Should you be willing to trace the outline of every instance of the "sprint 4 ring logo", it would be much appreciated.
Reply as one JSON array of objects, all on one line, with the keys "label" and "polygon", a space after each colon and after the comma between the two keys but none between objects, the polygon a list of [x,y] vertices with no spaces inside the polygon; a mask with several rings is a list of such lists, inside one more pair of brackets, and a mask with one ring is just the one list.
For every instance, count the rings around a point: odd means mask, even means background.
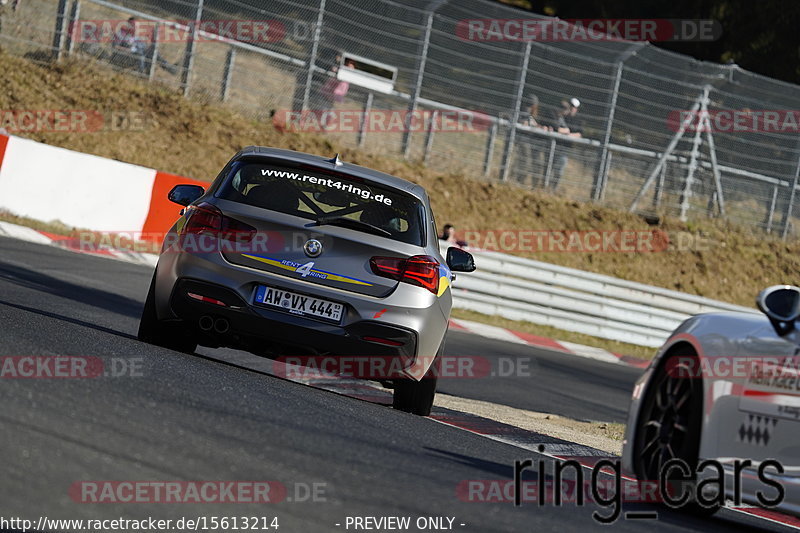
[{"label": "sprint 4 ring logo", "polygon": [[322,272],[313,270],[315,262],[311,261],[304,264],[299,263],[287,260],[283,260],[281,263],[288,266],[294,268],[296,273],[300,274],[301,277],[309,277],[307,276],[316,277],[322,279],[327,279],[327,274]]},{"label": "sprint 4 ring logo", "polygon": [[330,281],[341,282],[371,287],[372,283],[356,278],[343,275],[315,268],[316,261],[311,261],[303,263],[285,259],[280,259],[249,254],[243,254],[244,257],[270,265],[281,269],[290,271],[300,275],[303,278],[313,278]]}]

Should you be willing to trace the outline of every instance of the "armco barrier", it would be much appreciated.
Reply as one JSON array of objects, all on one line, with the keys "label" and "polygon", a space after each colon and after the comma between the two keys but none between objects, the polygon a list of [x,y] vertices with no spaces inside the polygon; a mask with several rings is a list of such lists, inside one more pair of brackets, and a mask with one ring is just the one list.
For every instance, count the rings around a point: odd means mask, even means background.
[{"label": "armco barrier", "polygon": [[59,221],[67,225],[86,230],[112,232],[141,232],[146,237],[148,232],[156,233],[150,238],[159,240],[157,234],[166,231],[176,219],[179,207],[167,200],[167,194],[175,183],[209,184],[143,167],[48,145],[17,137],[0,135],[0,207],[17,215],[44,221]]},{"label": "armco barrier", "polygon": [[[638,283],[495,252],[474,251],[478,272],[459,275],[453,286],[454,305],[459,308],[540,324],[644,346],[658,346],[681,321],[693,314],[716,311],[757,312],[753,309]],[[192,183],[206,187],[207,183],[130,164],[52,146],[17,137],[0,135],[0,208],[18,215],[44,221],[57,221],[81,229],[110,232],[139,232],[155,240],[173,224],[180,208],[167,200],[167,193],[177,183]]]},{"label": "armco barrier", "polygon": [[758,313],[754,309],[607,276],[495,252],[473,251],[478,269],[475,273],[459,275],[453,285],[454,307],[515,320],[521,320],[633,344],[652,347],[661,345],[672,330],[689,316],[700,313],[724,311]]}]

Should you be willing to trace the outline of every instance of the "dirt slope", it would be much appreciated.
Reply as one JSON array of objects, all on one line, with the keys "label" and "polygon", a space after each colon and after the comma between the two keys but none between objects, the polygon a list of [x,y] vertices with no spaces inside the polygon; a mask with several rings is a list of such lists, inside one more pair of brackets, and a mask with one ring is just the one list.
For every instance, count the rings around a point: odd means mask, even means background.
[{"label": "dirt slope", "polygon": [[256,123],[222,106],[199,105],[174,92],[135,81],[130,76],[115,74],[105,67],[76,63],[44,65],[0,52],[0,110],[96,110],[107,115],[134,112],[145,119],[136,131],[114,131],[108,122],[102,131],[91,133],[40,132],[19,134],[39,141],[206,180],[212,179],[232,154],[245,145],[260,144],[322,154],[341,152],[345,160],[385,171],[424,185],[431,195],[439,223],[450,222],[461,230],[634,230],[666,232],[674,246],[679,241],[688,251],[671,250],[654,253],[608,253],[566,252],[521,254],[547,261],[751,306],[759,289],[777,283],[800,283],[800,242],[785,243],[715,221],[686,224],[666,218],[653,227],[639,216],[506,185],[475,180],[466,175],[435,172],[394,158],[371,154],[340,146],[320,135],[281,133],[270,123]]}]

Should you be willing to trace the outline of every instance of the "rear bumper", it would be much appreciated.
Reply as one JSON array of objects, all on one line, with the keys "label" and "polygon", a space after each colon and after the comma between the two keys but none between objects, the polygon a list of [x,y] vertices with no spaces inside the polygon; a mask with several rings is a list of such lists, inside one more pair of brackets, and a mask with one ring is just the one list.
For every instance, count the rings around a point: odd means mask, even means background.
[{"label": "rear bumper", "polygon": [[[449,288],[440,298],[420,287],[403,286],[382,298],[330,289],[288,277],[229,263],[219,254],[196,254],[167,250],[160,257],[156,275],[156,311],[161,320],[180,319],[196,327],[203,315],[228,319],[232,330],[222,338],[213,335],[208,338],[210,344],[226,345],[265,355],[357,355],[397,356],[404,360],[403,365],[408,376],[417,379],[421,378],[429,368],[444,339],[452,300]],[[261,284],[339,302],[346,306],[341,325],[253,305],[256,287]],[[225,302],[225,307],[188,298],[185,293],[192,286],[205,296]],[[401,346],[390,346],[362,340],[365,335],[401,342]]]},{"label": "rear bumper", "polygon": [[[343,325],[331,324],[253,305],[247,302],[236,293],[222,286],[202,281],[184,278],[176,282],[170,298],[170,306],[175,316],[191,325],[197,325],[203,316],[228,319],[231,329],[223,335],[207,334],[211,340],[229,340],[242,347],[254,352],[272,356],[315,355],[357,355],[396,356],[411,362],[416,354],[417,332],[395,326],[372,321],[358,321]],[[224,302],[226,306],[196,300],[186,295],[190,292],[203,295]],[[363,340],[364,336],[373,336],[397,342],[401,346],[389,346]]]}]

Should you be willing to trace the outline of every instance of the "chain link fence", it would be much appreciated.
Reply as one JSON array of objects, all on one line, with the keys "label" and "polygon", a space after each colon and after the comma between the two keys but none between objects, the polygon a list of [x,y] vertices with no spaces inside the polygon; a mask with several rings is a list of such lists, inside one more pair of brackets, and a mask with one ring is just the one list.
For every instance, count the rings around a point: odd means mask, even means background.
[{"label": "chain link fence", "polygon": [[[462,172],[481,179],[506,181],[530,188],[544,188],[576,200],[596,202],[641,213],[675,215],[683,218],[720,217],[782,237],[797,235],[797,191],[800,155],[797,131],[727,131],[717,128],[689,128],[673,118],[682,111],[759,113],[765,110],[797,111],[800,88],[730,66],[702,62],[640,42],[600,42],[476,41],[459,34],[458,26],[468,19],[514,19],[538,17],[488,0],[374,0],[366,3],[341,0],[22,0],[15,11],[4,10],[0,42],[4,48],[44,62],[70,55],[95,57],[99,63],[182,91],[187,97],[208,102],[222,102],[258,120],[269,120],[276,110],[324,109],[331,105],[321,97],[342,56],[356,56],[396,70],[391,92],[375,91],[352,84],[336,110],[397,112],[402,116],[412,110],[441,113],[458,109],[481,114],[481,122],[468,131],[440,131],[432,118],[421,128],[374,132],[364,119],[351,131],[326,131],[334,141],[380,153],[424,161],[430,168]],[[145,54],[135,57],[123,55],[106,40],[86,39],[75,29],[87,22],[123,21],[132,16],[152,24],[160,38],[152,39]],[[521,124],[525,112],[536,100],[540,122],[548,122],[566,99],[579,98],[583,137],[579,139]],[[275,31],[258,40],[230,40],[205,30],[211,21],[263,21]]]}]

